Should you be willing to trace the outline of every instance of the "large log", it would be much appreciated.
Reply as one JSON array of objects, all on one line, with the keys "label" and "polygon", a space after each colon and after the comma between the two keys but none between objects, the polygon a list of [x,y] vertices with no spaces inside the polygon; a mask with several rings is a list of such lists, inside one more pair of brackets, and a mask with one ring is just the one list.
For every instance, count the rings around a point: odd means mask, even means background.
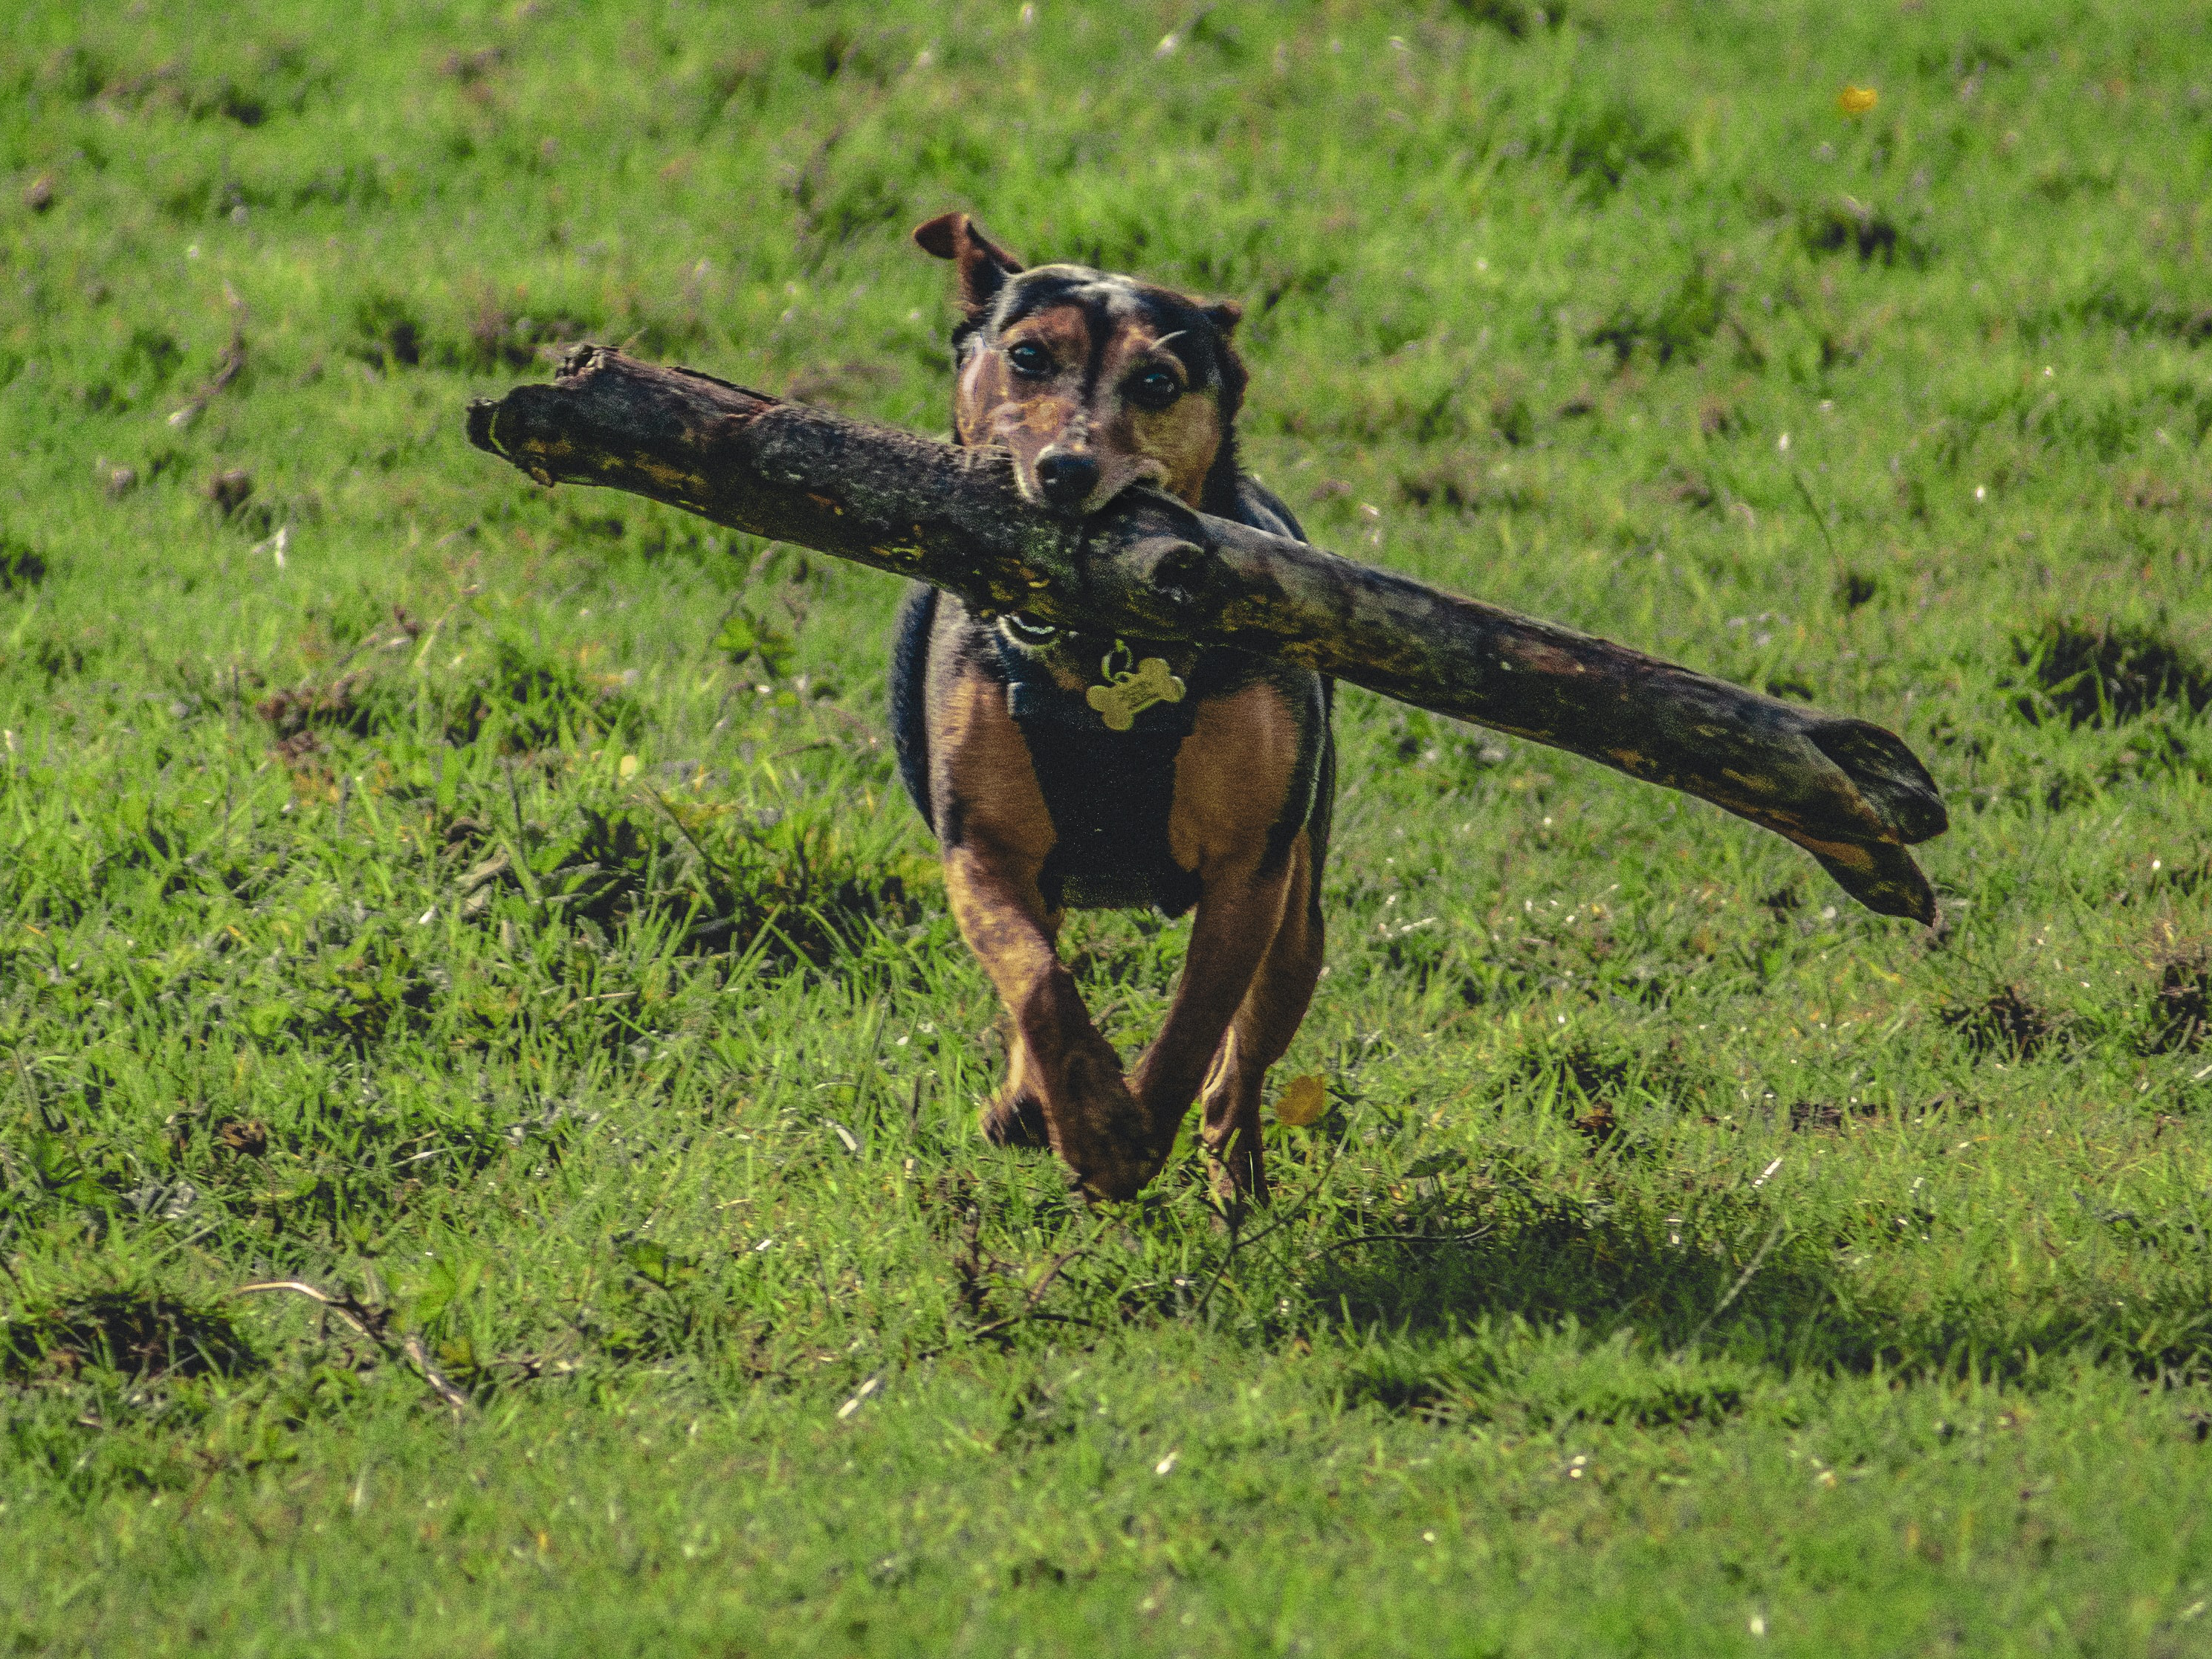
[{"label": "large log", "polygon": [[576,482],[619,489],[676,506],[726,526],[935,584],[985,611],[1016,609],[1073,629],[1234,647],[1299,664],[1415,706],[1589,757],[1642,780],[1697,795],[1798,843],[1869,909],[1934,924],[1938,912],[1931,888],[1905,848],[1943,832],[1948,818],[1934,780],[1902,739],[1881,727],[1768,697],[1603,640],[1432,588],[1407,577],[1203,514],[1150,490],[1131,490],[1096,516],[1074,519],[1020,497],[1003,453],[965,449],[776,398],[688,370],[660,368],[587,344],[568,353],[554,380],[470,404],[470,441],[546,483]]}]

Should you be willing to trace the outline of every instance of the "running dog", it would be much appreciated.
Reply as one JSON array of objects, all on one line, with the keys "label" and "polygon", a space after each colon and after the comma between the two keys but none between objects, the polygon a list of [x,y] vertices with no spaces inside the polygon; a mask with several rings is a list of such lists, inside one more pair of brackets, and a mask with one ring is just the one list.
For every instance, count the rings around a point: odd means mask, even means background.
[{"label": "running dog", "polygon": [[[996,1145],[1052,1147],[1092,1197],[1130,1198],[1161,1170],[1193,1099],[1203,1099],[1202,1142],[1224,1204],[1266,1198],[1259,1108],[1267,1071],[1286,1050],[1305,1012],[1322,963],[1321,888],[1334,787],[1329,681],[1235,649],[1070,632],[1016,612],[988,615],[925,586],[908,594],[897,626],[890,683],[896,747],[904,785],[941,844],[950,908],[1011,1016],[1010,1069],[982,1123]],[[1235,425],[1248,376],[1231,342],[1241,313],[1125,276],[1062,263],[1027,268],[957,212],[917,228],[915,242],[956,265],[962,319],[954,331],[956,441],[1008,450],[1023,496],[1073,516],[1096,514],[1133,485],[1159,489],[1202,512],[1304,540],[1289,508],[1238,469]],[[1196,908],[1182,979],[1163,1029],[1128,1074],[1091,1021],[1055,944],[1066,909],[1149,907],[1175,917]]]}]

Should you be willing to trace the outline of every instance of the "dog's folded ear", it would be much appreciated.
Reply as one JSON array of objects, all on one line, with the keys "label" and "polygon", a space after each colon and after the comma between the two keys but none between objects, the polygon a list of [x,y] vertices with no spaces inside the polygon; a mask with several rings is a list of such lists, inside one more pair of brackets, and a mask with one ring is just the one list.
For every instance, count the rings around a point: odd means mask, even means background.
[{"label": "dog's folded ear", "polygon": [[957,261],[962,304],[971,318],[980,313],[995,299],[1008,277],[1024,269],[1016,257],[991,241],[964,212],[951,212],[918,226],[912,234],[916,244],[934,257]]},{"label": "dog's folded ear", "polygon": [[1203,307],[1203,313],[1225,339],[1232,336],[1243,314],[1243,307],[1233,301],[1222,301]]}]

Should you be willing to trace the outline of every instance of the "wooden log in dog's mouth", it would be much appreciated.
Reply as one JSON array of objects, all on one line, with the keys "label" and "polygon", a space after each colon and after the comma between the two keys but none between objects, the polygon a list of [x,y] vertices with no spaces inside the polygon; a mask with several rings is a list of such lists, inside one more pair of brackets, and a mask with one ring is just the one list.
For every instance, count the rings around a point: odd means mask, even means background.
[{"label": "wooden log in dog's mouth", "polygon": [[1936,781],[1905,741],[1881,726],[1778,700],[1594,636],[1444,592],[1401,574],[1204,514],[1148,489],[1130,490],[1095,516],[1073,520],[1019,495],[1005,458],[787,402],[690,370],[661,368],[591,344],[569,352],[554,379],[469,405],[469,440],[547,484],[568,481],[619,489],[684,508],[722,525],[936,584],[984,612],[1012,610],[1083,631],[1239,647],[1323,672],[1414,706],[1584,756],[1643,780],[1699,797],[1797,842],[1868,909],[1935,925],[1939,915],[1933,889],[1906,848],[1943,833],[1948,820]]}]

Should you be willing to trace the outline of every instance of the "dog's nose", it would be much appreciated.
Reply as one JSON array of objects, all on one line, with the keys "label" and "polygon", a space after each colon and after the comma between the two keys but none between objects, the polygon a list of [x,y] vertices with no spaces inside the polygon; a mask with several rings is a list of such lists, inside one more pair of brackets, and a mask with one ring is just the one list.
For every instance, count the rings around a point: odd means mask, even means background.
[{"label": "dog's nose", "polygon": [[1087,500],[1098,482],[1101,470],[1097,462],[1087,455],[1063,452],[1047,453],[1036,464],[1037,480],[1047,499],[1056,507],[1066,508],[1076,507]]}]

